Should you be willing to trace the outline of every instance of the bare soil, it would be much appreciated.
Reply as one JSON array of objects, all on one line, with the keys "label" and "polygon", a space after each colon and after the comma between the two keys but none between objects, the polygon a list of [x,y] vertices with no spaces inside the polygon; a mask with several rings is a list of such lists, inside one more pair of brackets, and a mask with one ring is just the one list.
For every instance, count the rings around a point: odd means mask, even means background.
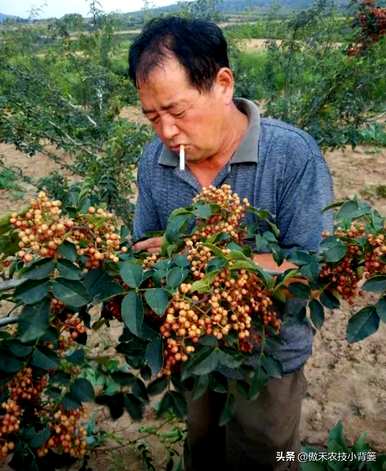
[{"label": "bare soil", "polygon": [[[345,332],[347,321],[369,299],[363,299],[354,306],[343,304],[342,308],[333,312],[327,312],[325,324],[320,332],[315,334],[313,355],[306,365],[306,375],[308,379],[309,387],[303,406],[303,413],[301,425],[301,435],[304,442],[319,445],[325,444],[328,432],[339,420],[343,421],[348,440],[353,441],[364,431],[368,432],[369,443],[379,452],[386,452],[386,341],[386,327],[381,325],[379,331],[368,339],[352,345],[345,340]],[[386,184],[386,149],[372,146],[361,146],[353,150],[349,148],[327,153],[326,157],[334,180],[336,197],[341,198],[358,194],[371,202],[382,214],[386,216],[386,198],[377,196],[377,188]],[[47,175],[53,170],[66,171],[44,155],[40,154],[32,158],[23,154],[10,145],[0,144],[0,154],[7,165],[21,168],[24,174],[34,179]],[[102,446],[93,459],[92,469],[118,470],[123,469],[135,471],[140,469],[136,455],[132,448],[126,446],[115,448],[114,444]],[[97,409],[98,422],[103,429],[109,428],[132,441],[138,434],[138,426],[156,423],[151,410],[142,424],[133,423],[126,416],[115,422],[111,422],[104,411]],[[33,185],[26,185],[24,194],[16,200],[9,191],[0,190],[0,215],[19,208],[25,204],[34,192]],[[153,446],[158,466],[165,460],[164,450],[157,440],[150,439],[149,443]],[[69,156],[62,155],[63,163],[69,163]],[[5,305],[0,312],[5,313]]]}]

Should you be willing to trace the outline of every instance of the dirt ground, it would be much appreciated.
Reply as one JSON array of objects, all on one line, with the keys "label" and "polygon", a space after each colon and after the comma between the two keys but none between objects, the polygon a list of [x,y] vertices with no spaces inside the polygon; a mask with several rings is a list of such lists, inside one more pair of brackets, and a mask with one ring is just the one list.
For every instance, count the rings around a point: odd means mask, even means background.
[{"label": "dirt ground", "polygon": [[[348,440],[353,440],[359,436],[361,432],[367,431],[369,441],[378,452],[386,452],[386,341],[386,327],[382,324],[378,332],[367,340],[351,345],[345,341],[345,330],[348,318],[367,300],[362,299],[356,306],[343,305],[342,309],[327,313],[325,324],[315,337],[313,355],[306,365],[306,374],[309,384],[308,391],[304,402],[301,429],[302,440],[306,443],[320,445],[325,444],[328,432],[341,418]],[[386,184],[386,148],[377,148],[373,146],[361,146],[354,150],[348,148],[341,150],[327,153],[326,157],[334,180],[336,197],[340,198],[357,194],[369,200],[382,214],[386,216],[386,198],[377,196],[377,188]],[[7,144],[0,144],[0,155],[8,166],[21,168],[24,174],[36,179],[61,167],[43,155],[28,157]],[[114,449],[105,446],[98,453],[95,469],[117,470],[124,469],[137,470],[138,461],[133,451],[125,447]],[[16,199],[10,191],[0,190],[0,215],[23,206],[33,193],[33,185],[26,185],[24,194]],[[134,424],[126,417],[112,424],[111,429],[118,430],[129,439],[133,439],[140,425]],[[145,423],[153,423],[154,416],[150,413]],[[109,420],[100,412],[100,423]],[[161,448],[156,453],[159,460],[163,460]],[[69,162],[68,157],[62,156],[64,164]]]}]

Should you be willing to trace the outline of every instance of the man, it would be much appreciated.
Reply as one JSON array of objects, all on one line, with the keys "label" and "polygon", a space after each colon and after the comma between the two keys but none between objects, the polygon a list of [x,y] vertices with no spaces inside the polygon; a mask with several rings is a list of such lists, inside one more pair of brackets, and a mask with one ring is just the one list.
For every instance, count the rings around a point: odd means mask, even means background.
[{"label": "man", "polygon": [[[147,232],[165,229],[168,216],[175,208],[190,205],[193,197],[205,186],[228,184],[243,198],[247,198],[253,206],[268,209],[275,217],[280,230],[280,245],[288,250],[295,247],[318,251],[322,231],[331,227],[330,215],[322,215],[322,210],[332,199],[331,178],[322,155],[314,140],[304,132],[277,120],[260,118],[258,107],[250,101],[233,99],[234,79],[227,56],[227,44],[220,29],[211,22],[170,17],[150,21],[129,50],[129,75],[137,87],[143,111],[151,123],[158,137],[145,150],[138,168],[138,196],[134,224],[134,236],[136,240],[143,238]],[[298,469],[297,461],[282,463],[276,460],[277,452],[299,451],[299,426],[301,404],[306,388],[303,366],[312,351],[312,331],[310,327],[295,321],[282,327],[283,342],[276,354],[283,367],[284,378],[271,380],[256,401],[237,400],[234,419],[225,427],[217,426],[222,397],[213,393],[208,394],[196,401],[188,400],[188,433],[184,459],[186,471],[224,470],[241,471],[272,469]],[[136,248],[156,252],[160,250],[161,238],[149,238],[136,244]],[[277,268],[270,254],[256,254],[256,262],[268,269]],[[185,146],[187,169],[183,171],[178,168],[178,152],[181,145]],[[285,270],[289,265],[284,264],[279,268]]]}]

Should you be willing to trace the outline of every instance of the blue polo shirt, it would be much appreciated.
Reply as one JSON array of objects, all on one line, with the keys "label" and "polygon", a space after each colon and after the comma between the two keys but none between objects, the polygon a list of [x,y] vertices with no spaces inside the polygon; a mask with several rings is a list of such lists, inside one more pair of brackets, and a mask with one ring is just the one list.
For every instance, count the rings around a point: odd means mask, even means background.
[{"label": "blue polo shirt", "polygon": [[[317,144],[311,136],[303,131],[283,122],[269,118],[261,118],[258,107],[251,101],[243,99],[235,99],[236,106],[248,117],[248,129],[238,148],[229,161],[217,175],[213,183],[216,187],[227,184],[242,198],[247,198],[253,206],[267,210],[273,215],[280,230],[279,244],[285,249],[298,248],[315,251],[319,249],[322,231],[332,229],[332,213],[322,213],[322,209],[333,201],[332,179],[324,159]],[[178,156],[166,148],[158,138],[147,146],[140,160],[138,170],[138,197],[135,210],[134,223],[134,240],[142,238],[146,232],[166,229],[168,216],[176,208],[191,205],[192,199],[202,188],[195,176],[187,170],[182,172],[178,166]],[[282,344],[275,350],[275,355],[281,362],[285,373],[292,372],[303,365],[312,352],[313,331],[309,325],[294,320],[283,325],[281,331]]]}]

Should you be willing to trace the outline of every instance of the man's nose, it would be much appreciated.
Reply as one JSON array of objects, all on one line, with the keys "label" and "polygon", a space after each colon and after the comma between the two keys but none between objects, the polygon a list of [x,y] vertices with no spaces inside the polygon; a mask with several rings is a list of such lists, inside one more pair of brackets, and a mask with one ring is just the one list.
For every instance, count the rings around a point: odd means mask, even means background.
[{"label": "man's nose", "polygon": [[165,118],[161,120],[161,129],[160,129],[162,136],[164,139],[169,141],[178,134],[179,131],[177,126],[176,125],[174,120],[169,118]]}]

